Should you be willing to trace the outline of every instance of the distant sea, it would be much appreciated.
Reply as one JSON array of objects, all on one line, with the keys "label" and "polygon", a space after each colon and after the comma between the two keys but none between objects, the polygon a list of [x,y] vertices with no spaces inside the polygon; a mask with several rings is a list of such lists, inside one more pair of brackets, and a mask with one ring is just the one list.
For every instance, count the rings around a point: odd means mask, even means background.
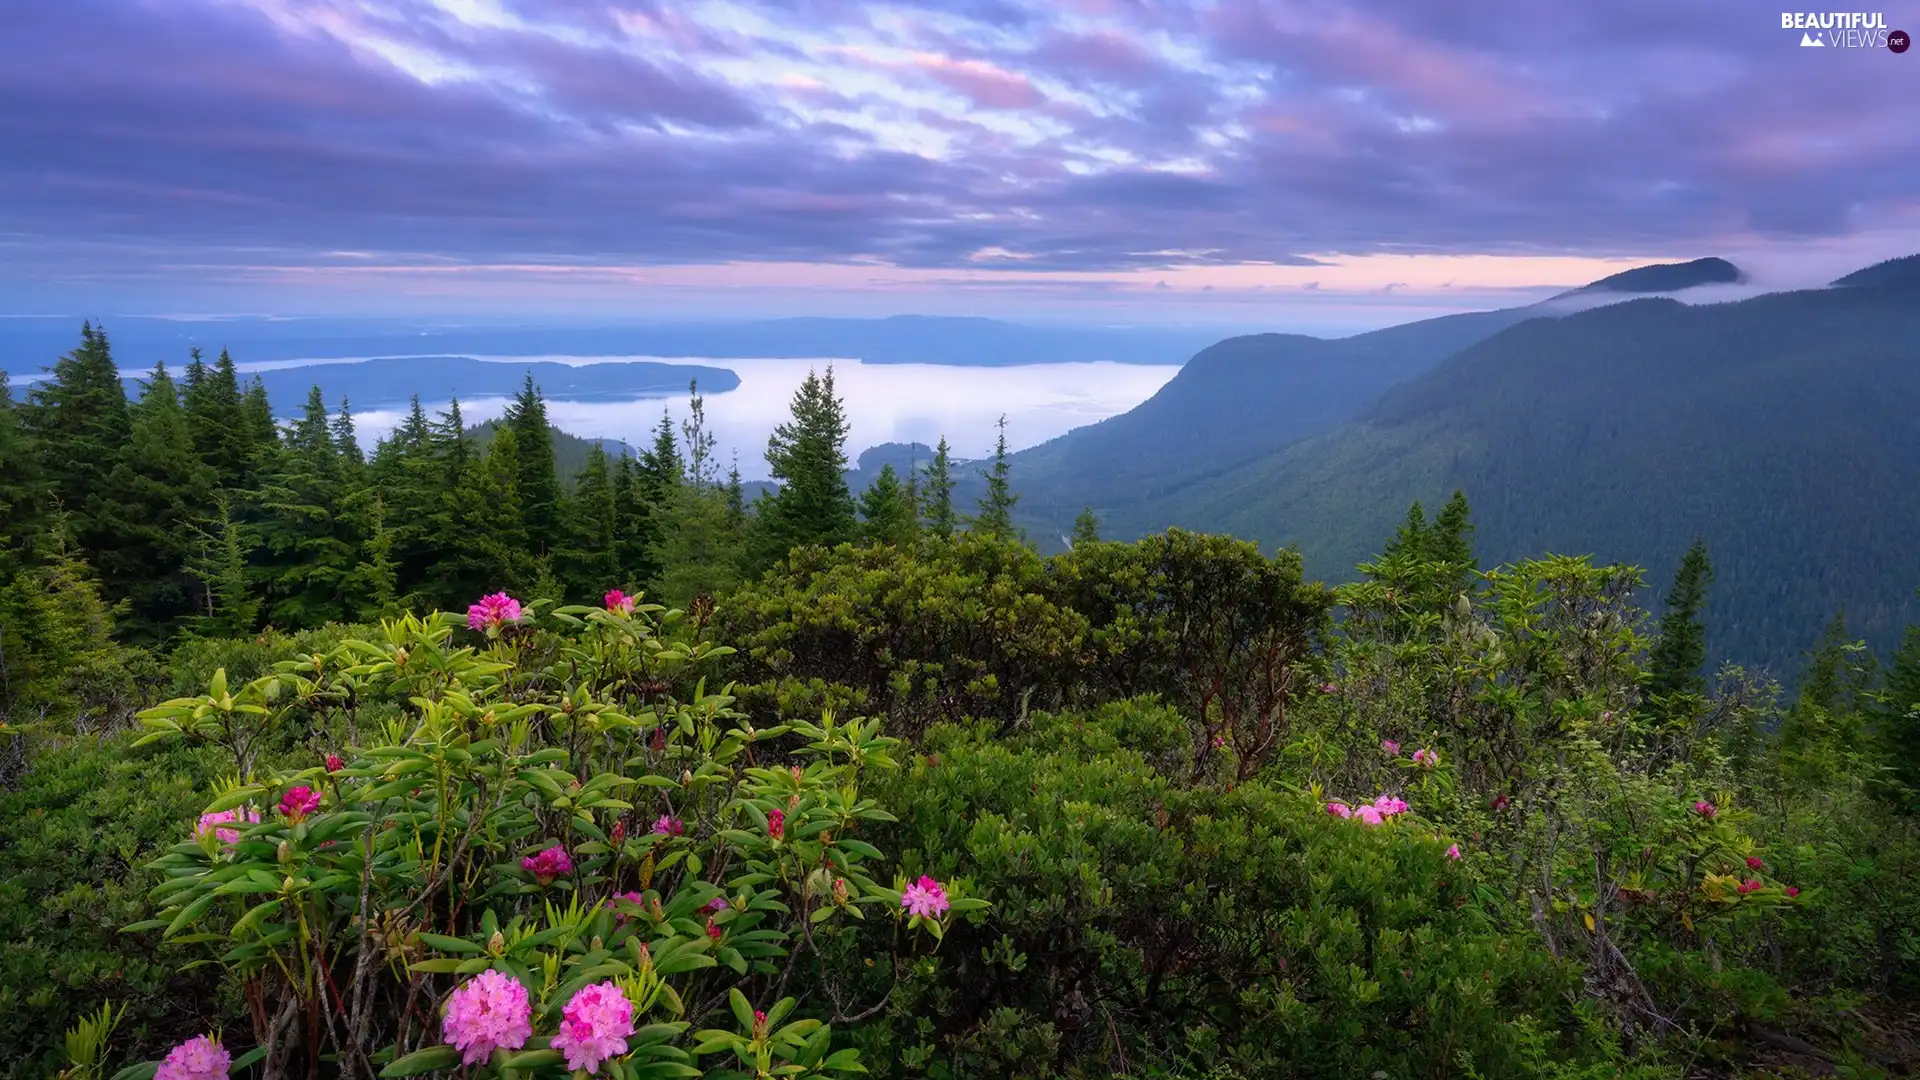
[{"label": "distant sea", "polygon": [[[1023,449],[1128,410],[1151,396],[1178,372],[1178,366],[1097,362],[978,367],[913,364],[862,364],[853,360],[757,359],[751,360],[674,357],[674,362],[730,369],[741,379],[738,389],[706,396],[705,411],[716,438],[723,471],[736,454],[743,479],[767,479],[765,452],[769,436],[790,414],[791,399],[809,371],[833,367],[837,393],[844,400],[850,421],[848,457],[879,443],[917,441],[932,445],[945,435],[958,458],[980,458],[992,453],[998,417],[1006,415],[1009,447]],[[685,393],[613,402],[548,401],[550,422],[578,436],[618,439],[638,448],[648,444],[665,408],[677,426],[687,413]],[[369,447],[403,418],[397,409],[356,413],[361,441]],[[476,356],[480,359],[505,362],[539,361],[581,364],[659,358],[628,356]],[[476,422],[500,415],[508,402],[502,398],[461,399],[464,419]],[[289,367],[295,364],[279,362],[242,368]],[[446,402],[427,402],[430,410],[444,409]]]}]

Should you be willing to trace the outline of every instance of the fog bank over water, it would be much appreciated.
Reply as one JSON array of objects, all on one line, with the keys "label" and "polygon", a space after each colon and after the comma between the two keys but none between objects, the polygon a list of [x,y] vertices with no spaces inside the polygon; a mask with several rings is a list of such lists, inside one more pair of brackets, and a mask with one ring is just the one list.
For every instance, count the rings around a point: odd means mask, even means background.
[{"label": "fog bank over water", "polygon": [[[739,389],[706,397],[706,413],[715,434],[723,470],[736,452],[744,479],[767,479],[764,453],[769,435],[788,416],[793,395],[810,370],[825,371],[830,363],[850,421],[849,459],[871,445],[891,441],[919,441],[932,445],[944,434],[959,457],[977,458],[992,452],[996,421],[1004,412],[1010,449],[1023,449],[1129,409],[1148,398],[1177,373],[1179,367],[1108,363],[1064,363],[988,368],[907,364],[869,365],[843,360],[729,360],[687,361],[732,369],[741,379]],[[549,420],[560,429],[579,436],[621,439],[638,447],[647,444],[665,406],[677,424],[686,414],[686,394],[616,402],[548,401]],[[362,443],[369,447],[403,418],[397,409],[355,414]],[[463,416],[470,424],[501,415],[506,398],[462,400]],[[582,363],[645,359],[638,357],[491,357],[484,360]],[[423,403],[434,412],[446,408],[443,401]]]}]

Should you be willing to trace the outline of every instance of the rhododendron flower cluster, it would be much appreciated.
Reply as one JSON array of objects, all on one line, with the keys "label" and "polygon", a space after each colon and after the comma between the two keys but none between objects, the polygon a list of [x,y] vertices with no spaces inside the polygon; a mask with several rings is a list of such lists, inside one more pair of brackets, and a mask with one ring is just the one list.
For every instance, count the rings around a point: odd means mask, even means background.
[{"label": "rhododendron flower cluster", "polygon": [[930,876],[922,875],[917,881],[909,885],[902,893],[902,906],[909,914],[929,918],[935,918],[949,910],[950,902],[942,885]]},{"label": "rhododendron flower cluster", "polygon": [[343,758],[338,753],[329,753],[325,759],[325,768],[329,773],[336,772],[343,768],[345,763]]},{"label": "rhododendron flower cluster", "polygon": [[679,836],[684,834],[685,830],[683,820],[672,816],[663,814],[652,823],[651,831],[655,834],[670,836]]},{"label": "rhododendron flower cluster", "polygon": [[223,827],[231,823],[254,824],[261,820],[258,812],[250,808],[219,811],[203,814],[199,819],[193,833],[195,840],[201,840],[211,834],[216,836],[223,843],[230,846],[238,842],[241,834],[237,828]]},{"label": "rhododendron flower cluster", "polygon": [[635,598],[618,589],[614,589],[607,592],[603,598],[606,609],[611,612],[618,612],[624,614],[631,614],[635,605]]},{"label": "rhododendron flower cluster", "polygon": [[1744,895],[1761,890],[1764,886],[1759,881],[1751,879],[1747,879],[1737,886],[1736,891],[1739,895]]},{"label": "rhododendron flower cluster", "polygon": [[633,1005],[617,984],[607,981],[584,987],[574,995],[564,1008],[559,1032],[551,1039],[551,1047],[564,1054],[568,1069],[595,1072],[606,1059],[627,1053],[627,1038],[634,1033]]},{"label": "rhododendron flower cluster", "polygon": [[623,923],[628,919],[627,915],[619,910],[618,901],[624,900],[641,907],[645,908],[645,897],[638,893],[629,891],[609,898],[606,902],[606,906],[614,912],[616,924]]},{"label": "rhododendron flower cluster", "polygon": [[1750,856],[1745,859],[1746,866],[1750,869],[1759,870],[1764,867],[1764,863],[1762,859],[1756,856]]},{"label": "rhododendron flower cluster", "polygon": [[1381,747],[1383,751],[1390,756],[1398,757],[1401,749],[1399,742],[1390,739],[1384,739],[1381,743]]},{"label": "rhododendron flower cluster", "polygon": [[522,616],[522,609],[519,601],[502,592],[485,596],[469,607],[467,623],[470,629],[484,631],[508,624],[519,622]]},{"label": "rhododendron flower cluster", "polygon": [[1786,888],[1785,893],[1790,899],[1796,897],[1800,894],[1800,890],[1796,887],[1790,886]]},{"label": "rhododendron flower cluster", "polygon": [[772,838],[779,839],[784,836],[785,813],[781,810],[775,809],[768,813],[768,833]]},{"label": "rhododendron flower cluster", "polygon": [[544,850],[535,855],[526,857],[522,861],[522,869],[534,876],[541,886],[549,885],[554,879],[572,872],[573,865],[567,852],[561,846],[555,845]]},{"label": "rhododendron flower cluster", "polygon": [[1409,808],[1405,800],[1382,793],[1373,802],[1352,806],[1338,800],[1327,803],[1325,809],[1331,815],[1345,819],[1356,819],[1369,826],[1376,825],[1406,812]]},{"label": "rhododendron flower cluster", "polygon": [[730,905],[727,900],[723,897],[716,896],[704,905],[703,910],[711,912],[720,912],[728,909]]},{"label": "rhododendron flower cluster", "polygon": [[1503,793],[1493,799],[1490,805],[1492,810],[1499,812],[1505,811],[1509,807],[1510,803],[1509,796]]},{"label": "rhododendron flower cluster", "polygon": [[284,794],[279,806],[279,812],[290,821],[296,824],[318,809],[322,800],[320,793],[304,785],[293,787]]},{"label": "rhododendron flower cluster", "polygon": [[1413,754],[1412,759],[1415,763],[1430,768],[1437,766],[1439,762],[1438,752],[1423,748]]},{"label": "rhododendron flower cluster", "polygon": [[1463,857],[1458,844],[1454,842],[1447,850],[1446,854],[1448,858],[1458,860]]},{"label": "rhododendron flower cluster", "polygon": [[154,1074],[155,1080],[224,1080],[231,1071],[231,1055],[208,1035],[202,1035],[178,1045],[171,1050]]},{"label": "rhododendron flower cluster", "polygon": [[1711,819],[1717,815],[1717,809],[1713,803],[1703,800],[1693,803],[1693,808],[1697,814],[1703,817]]},{"label": "rhododendron flower cluster", "polygon": [[442,1033],[447,1042],[462,1052],[462,1063],[469,1065],[484,1063],[496,1049],[520,1049],[531,1036],[531,1007],[527,991],[519,981],[496,970],[487,970],[456,989],[448,999]]}]

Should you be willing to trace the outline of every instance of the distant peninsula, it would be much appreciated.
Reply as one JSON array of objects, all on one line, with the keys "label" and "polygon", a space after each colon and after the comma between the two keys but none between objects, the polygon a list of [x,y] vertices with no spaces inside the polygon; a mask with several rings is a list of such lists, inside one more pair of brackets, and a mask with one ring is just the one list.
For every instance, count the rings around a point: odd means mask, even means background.
[{"label": "distant peninsula", "polygon": [[330,409],[345,399],[357,410],[405,407],[416,394],[425,402],[441,402],[456,397],[465,400],[509,396],[518,391],[529,373],[548,400],[604,401],[686,393],[690,382],[697,382],[703,393],[722,393],[739,387],[739,377],[727,368],[646,361],[625,361],[572,365],[548,361],[530,362],[490,361],[461,356],[380,357],[361,361],[323,362],[258,372],[277,415],[289,415],[304,402],[312,386],[319,385]]}]

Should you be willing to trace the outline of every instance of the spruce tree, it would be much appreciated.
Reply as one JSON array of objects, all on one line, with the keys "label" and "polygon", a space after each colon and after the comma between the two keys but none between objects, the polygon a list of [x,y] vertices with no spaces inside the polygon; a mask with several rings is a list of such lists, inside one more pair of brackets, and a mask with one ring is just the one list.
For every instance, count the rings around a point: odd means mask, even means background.
[{"label": "spruce tree", "polygon": [[32,543],[41,530],[46,501],[38,454],[21,420],[21,411],[12,396],[7,375],[0,369],[0,581],[9,580],[31,556]]},{"label": "spruce tree", "polygon": [[1700,670],[1706,656],[1705,628],[1701,618],[1708,586],[1712,579],[1712,570],[1704,540],[1697,538],[1684,555],[1665,600],[1666,610],[1659,623],[1658,638],[1650,653],[1648,695],[1663,697],[1681,693],[1705,693],[1705,681]]},{"label": "spruce tree", "polygon": [[1409,508],[1406,519],[1386,547],[1383,554],[1387,556],[1404,555],[1414,557],[1425,557],[1429,546],[1428,526],[1421,502],[1415,501]]},{"label": "spruce tree", "polygon": [[345,473],[350,477],[356,477],[365,460],[357,439],[349,403],[344,397],[338,411],[331,423],[330,432],[335,449]]},{"label": "spruce tree", "polygon": [[192,548],[186,567],[187,573],[198,582],[196,612],[186,623],[191,632],[203,637],[234,637],[252,633],[257,626],[260,604],[251,585],[250,558],[254,547],[242,528],[232,493],[219,489],[210,497],[211,513],[191,526]]},{"label": "spruce tree", "polygon": [[1078,547],[1083,544],[1099,542],[1099,520],[1090,506],[1089,506],[1084,508],[1075,519],[1071,541],[1072,547]]},{"label": "spruce tree", "polygon": [[559,513],[559,488],[552,439],[543,397],[528,372],[522,389],[506,412],[502,428],[514,431],[516,454],[516,486],[522,519],[535,554],[545,554],[561,540]]},{"label": "spruce tree", "polygon": [[771,475],[780,485],[774,494],[763,498],[759,515],[761,548],[755,561],[759,567],[771,566],[794,547],[804,545],[832,546],[853,539],[857,534],[856,507],[845,478],[847,460],[844,449],[849,429],[843,404],[836,394],[831,366],[823,377],[811,371],[793,397],[790,419],[779,426],[770,438],[766,455]]},{"label": "spruce tree", "polygon": [[[88,323],[83,325],[81,346],[57,361],[49,378],[34,389],[23,418],[38,450],[51,497],[70,517],[69,528],[79,547],[77,558],[89,564],[118,543],[113,497],[107,482],[116,467],[125,462],[131,443],[131,417],[125,391],[105,334]],[[109,600],[121,598],[109,587]]]},{"label": "spruce tree", "polygon": [[189,615],[197,606],[187,564],[194,550],[193,525],[208,512],[215,472],[200,460],[194,445],[189,420],[165,365],[157,363],[132,411],[131,451],[110,477],[118,542],[99,557],[98,570],[111,595],[126,597],[131,606],[122,628],[137,642],[150,644],[165,640],[179,620]]},{"label": "spruce tree", "polygon": [[260,439],[257,418],[246,415],[236,367],[228,351],[223,348],[214,366],[207,368],[197,347],[190,355],[183,402],[196,454],[214,473],[215,485],[236,490],[249,486],[255,445]]},{"label": "spruce tree", "polygon": [[862,494],[860,501],[862,539],[872,543],[897,546],[911,543],[917,534],[919,525],[915,509],[891,464],[884,464],[873,482]]},{"label": "spruce tree", "polygon": [[1880,755],[1892,775],[1891,796],[1893,801],[1911,814],[1920,815],[1920,755],[1913,749],[1920,744],[1920,625],[1906,629],[1901,645],[1891,657],[1884,686],[1874,697],[1875,703],[1870,716]]},{"label": "spruce tree", "polygon": [[256,375],[249,383],[242,398],[240,431],[244,432],[241,449],[243,456],[239,464],[242,479],[234,486],[245,487],[250,486],[261,468],[279,450],[280,434],[263,382]]},{"label": "spruce tree", "polygon": [[992,467],[979,473],[986,481],[986,490],[979,503],[979,511],[969,524],[969,530],[999,539],[1010,539],[1016,536],[1010,513],[1019,497],[1012,490],[1009,477],[1010,469],[1006,439],[1006,419],[1003,414],[997,424],[998,432]]},{"label": "spruce tree", "polygon": [[951,472],[951,455],[947,439],[943,435],[938,443],[934,457],[927,468],[924,501],[926,527],[929,533],[941,539],[953,536],[957,522],[952,499],[955,484]]},{"label": "spruce tree", "polygon": [[653,558],[655,521],[650,509],[643,475],[633,456],[622,453],[612,481],[612,493],[615,528],[615,580],[624,588],[645,589],[655,580],[657,569]]},{"label": "spruce tree", "polygon": [[331,424],[319,387],[312,388],[301,416],[290,428],[282,448],[262,474],[259,501],[263,553],[259,562],[270,622],[289,629],[355,618],[358,607],[349,601],[350,576],[359,559],[359,537],[353,521],[344,512],[348,490],[343,481],[343,466],[332,438]]},{"label": "spruce tree", "polygon": [[557,568],[568,599],[585,603],[599,597],[606,589],[621,584],[617,545],[617,526],[612,473],[605,450],[597,442],[591,446],[585,462],[564,505],[567,528],[565,545],[557,554]]}]

